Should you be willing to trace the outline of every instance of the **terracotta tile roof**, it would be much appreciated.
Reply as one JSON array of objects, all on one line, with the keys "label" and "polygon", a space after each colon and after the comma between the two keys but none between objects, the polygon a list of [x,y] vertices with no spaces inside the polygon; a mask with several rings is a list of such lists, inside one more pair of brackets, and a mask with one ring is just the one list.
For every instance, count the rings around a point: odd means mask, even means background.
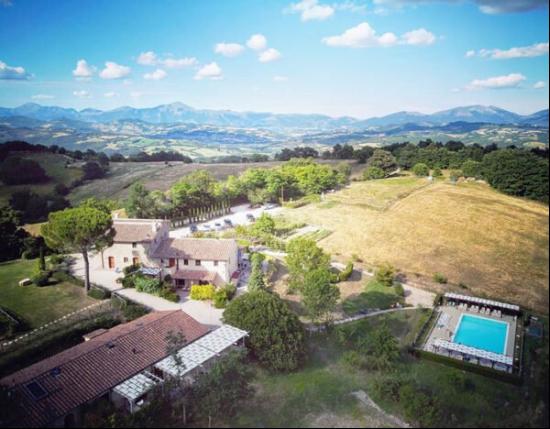
[{"label": "terracotta tile roof", "polygon": [[236,241],[231,239],[188,238],[167,239],[161,243],[153,253],[151,257],[158,258],[172,258],[202,260],[212,260],[225,261],[237,257],[238,247]]},{"label": "terracotta tile roof", "polygon": [[[21,400],[25,415],[18,425],[28,427],[45,426],[83,404],[100,396],[109,391],[117,385],[166,357],[166,337],[169,332],[181,331],[187,342],[191,342],[209,332],[207,327],[201,324],[182,311],[154,312],[128,323],[117,326],[87,341],[19,371],[0,380],[0,384],[12,387]],[[34,399],[26,385],[36,380],[47,393],[43,399]]]},{"label": "terracotta tile roof", "polygon": [[148,242],[153,240],[157,234],[156,228],[157,228],[164,223],[170,221],[158,220],[146,220],[124,219],[119,220],[115,219],[113,223],[113,227],[116,233],[114,239],[115,242],[123,242],[127,243],[136,242]]}]

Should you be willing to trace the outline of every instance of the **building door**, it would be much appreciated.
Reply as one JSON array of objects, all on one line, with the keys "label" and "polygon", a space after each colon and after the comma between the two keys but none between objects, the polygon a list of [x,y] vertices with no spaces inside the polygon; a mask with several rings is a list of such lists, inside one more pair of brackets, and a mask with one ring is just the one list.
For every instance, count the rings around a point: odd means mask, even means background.
[{"label": "building door", "polygon": [[138,265],[139,263],[139,258],[137,257],[133,257],[132,260],[133,265]]},{"label": "building door", "polygon": [[111,269],[115,268],[115,258],[113,256],[109,256],[108,259],[108,265],[109,269]]}]

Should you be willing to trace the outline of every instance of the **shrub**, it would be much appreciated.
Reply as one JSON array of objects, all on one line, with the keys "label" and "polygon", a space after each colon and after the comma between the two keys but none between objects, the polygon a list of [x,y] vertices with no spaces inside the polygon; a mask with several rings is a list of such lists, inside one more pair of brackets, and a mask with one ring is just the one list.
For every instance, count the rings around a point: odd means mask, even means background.
[{"label": "shrub", "polygon": [[354,266],[352,261],[349,261],[344,269],[339,274],[339,281],[347,281],[352,274],[353,272]]},{"label": "shrub", "polygon": [[385,176],[384,170],[378,167],[369,167],[364,170],[363,175],[364,180],[372,180],[383,179]]},{"label": "shrub", "polygon": [[212,300],[214,296],[215,288],[211,283],[206,285],[191,285],[190,298],[194,300]]},{"label": "shrub", "polygon": [[412,170],[414,174],[418,177],[426,177],[428,176],[430,172],[429,168],[426,164],[422,163],[418,163],[416,164],[415,164]]},{"label": "shrub", "polygon": [[365,360],[363,355],[357,351],[353,350],[345,351],[342,356],[342,360],[345,366],[352,370],[362,369],[365,365]]},{"label": "shrub", "polygon": [[51,273],[48,271],[40,271],[34,275],[31,279],[31,280],[35,285],[40,287],[48,285],[49,281],[49,278]]},{"label": "shrub", "polygon": [[451,182],[456,183],[463,175],[462,171],[454,169],[449,172],[449,175]]},{"label": "shrub", "polygon": [[400,403],[403,404],[405,416],[409,421],[417,422],[420,427],[430,427],[434,425],[438,417],[438,411],[434,399],[429,395],[422,391],[416,386],[409,383],[402,386],[399,391]]},{"label": "shrub", "polygon": [[90,289],[88,292],[88,296],[89,296],[95,299],[101,300],[105,299],[110,298],[111,295],[110,292],[104,289],[95,287],[95,288]]},{"label": "shrub", "polygon": [[433,276],[433,280],[438,283],[441,284],[447,284],[448,280],[446,276],[440,273],[435,273]]},{"label": "shrub", "polygon": [[219,289],[214,292],[213,297],[213,301],[214,307],[219,309],[223,308],[227,305],[228,299],[227,291],[224,289]]},{"label": "shrub", "polygon": [[52,265],[57,265],[61,264],[65,262],[65,256],[63,255],[58,254],[54,254],[50,256],[49,260]]},{"label": "shrub", "polygon": [[141,267],[141,264],[134,264],[123,268],[123,272],[125,276],[127,276],[138,271]]},{"label": "shrub", "polygon": [[140,305],[129,303],[127,303],[122,309],[123,315],[126,321],[131,321],[143,316],[148,313],[147,309],[144,307]]},{"label": "shrub", "polygon": [[480,178],[482,174],[481,165],[481,163],[476,161],[470,160],[466,160],[462,165],[462,171],[465,177]]},{"label": "shrub", "polygon": [[138,292],[143,292],[153,294],[159,294],[161,287],[161,282],[157,278],[141,277],[135,277],[135,287]]},{"label": "shrub", "polygon": [[395,284],[394,288],[396,295],[398,295],[400,297],[404,297],[405,295],[405,291],[402,284],[400,283],[396,283],[398,284]]},{"label": "shrub", "polygon": [[394,377],[377,377],[374,382],[374,389],[378,394],[381,397],[385,400],[394,402],[398,402],[400,399],[400,390],[403,384],[402,380],[398,378]]},{"label": "shrub", "polygon": [[158,296],[172,302],[179,302],[180,298],[173,288],[170,287],[165,285],[166,286],[162,287],[158,293]]},{"label": "shrub", "polygon": [[228,304],[224,314],[224,322],[235,326],[249,332],[249,338],[248,345],[253,353],[263,366],[276,371],[290,371],[299,367],[303,360],[305,348],[303,328],[298,318],[281,298],[264,290],[260,290],[239,296]]},{"label": "shrub", "polygon": [[229,283],[225,285],[224,288],[226,291],[228,300],[232,300],[235,296],[237,291],[237,287],[233,284],[231,283]]},{"label": "shrub", "polygon": [[433,177],[436,178],[442,177],[443,175],[441,168],[437,167],[435,167],[432,174]]},{"label": "shrub", "polygon": [[380,266],[376,272],[375,279],[380,283],[386,286],[390,287],[393,285],[395,274],[395,269],[390,263],[385,263]]}]

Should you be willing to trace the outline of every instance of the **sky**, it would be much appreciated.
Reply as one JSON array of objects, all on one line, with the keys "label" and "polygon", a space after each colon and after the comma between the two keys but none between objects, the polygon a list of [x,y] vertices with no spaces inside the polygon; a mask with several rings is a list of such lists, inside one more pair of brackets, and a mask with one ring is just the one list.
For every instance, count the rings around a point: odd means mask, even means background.
[{"label": "sky", "polygon": [[165,0],[0,0],[0,106],[12,107],[31,102],[64,107],[110,109],[122,106],[149,107],[167,103],[180,102],[199,108],[286,113],[320,113],[335,116],[373,117],[400,111],[433,112],[458,106],[477,104],[493,105],[524,114],[548,108],[548,35],[549,29],[548,0]]}]

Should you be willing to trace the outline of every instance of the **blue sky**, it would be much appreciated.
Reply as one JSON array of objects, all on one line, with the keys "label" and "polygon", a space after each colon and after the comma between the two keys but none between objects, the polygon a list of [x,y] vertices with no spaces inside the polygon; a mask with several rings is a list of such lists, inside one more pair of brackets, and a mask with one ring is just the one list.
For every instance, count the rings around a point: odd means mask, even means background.
[{"label": "blue sky", "polygon": [[253,0],[34,0],[0,0],[0,106],[14,106],[28,102],[69,107],[110,109],[124,105],[143,107],[178,101],[200,108],[282,112],[321,113],[337,116],[371,117],[402,110],[431,112],[460,105],[491,104],[521,113],[530,113],[548,107],[548,0]]}]

